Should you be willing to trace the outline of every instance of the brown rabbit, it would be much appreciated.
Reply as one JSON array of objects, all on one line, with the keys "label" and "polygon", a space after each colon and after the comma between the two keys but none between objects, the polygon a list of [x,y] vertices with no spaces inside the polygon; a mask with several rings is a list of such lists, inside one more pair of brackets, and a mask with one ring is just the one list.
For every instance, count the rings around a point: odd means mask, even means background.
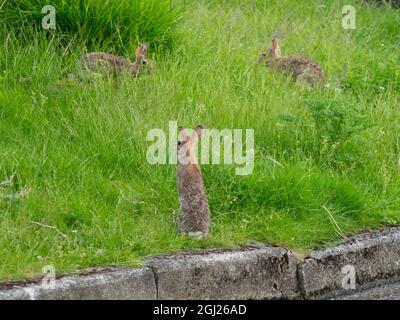
[{"label": "brown rabbit", "polygon": [[180,128],[179,133],[179,140],[177,150],[178,155],[177,178],[177,184],[179,195],[180,208],[179,227],[180,232],[199,239],[206,237],[208,234],[211,215],[203,181],[201,170],[196,157],[194,147],[200,138],[203,127],[198,125],[190,138],[184,129]]},{"label": "brown rabbit", "polygon": [[79,64],[80,67],[83,67],[92,71],[104,71],[115,76],[120,74],[126,72],[130,74],[135,77],[141,74],[145,71],[151,71],[153,67],[151,62],[146,59],[146,54],[149,46],[145,43],[138,46],[135,53],[136,55],[136,61],[132,63],[131,61],[125,58],[117,56],[107,53],[99,52],[95,52],[89,53],[85,55],[80,59]]},{"label": "brown rabbit", "polygon": [[274,37],[272,41],[272,49],[267,47],[266,52],[259,55],[259,63],[265,63],[269,68],[284,72],[289,72],[295,80],[312,88],[319,84],[323,84],[325,80],[324,72],[320,66],[310,58],[303,56],[282,56],[281,53],[277,37]]}]

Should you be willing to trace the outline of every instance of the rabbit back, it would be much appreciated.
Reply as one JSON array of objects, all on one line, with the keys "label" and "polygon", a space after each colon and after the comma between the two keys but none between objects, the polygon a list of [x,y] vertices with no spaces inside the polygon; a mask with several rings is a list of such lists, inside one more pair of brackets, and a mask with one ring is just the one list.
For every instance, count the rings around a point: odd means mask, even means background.
[{"label": "rabbit back", "polygon": [[288,57],[283,57],[278,59],[273,63],[273,67],[277,68],[280,71],[286,71],[290,73],[296,81],[305,81],[308,85],[313,86],[317,83],[323,83],[325,80],[325,75],[323,69],[316,62],[309,58],[304,56],[290,56]]},{"label": "rabbit back", "polygon": [[192,234],[200,237],[204,237],[208,234],[211,215],[200,168],[198,165],[190,164],[185,165],[179,164],[177,171],[177,180],[179,196],[179,209],[180,213],[179,218],[179,231],[186,234]]},{"label": "rabbit back", "polygon": [[97,71],[98,70],[104,70],[108,72],[115,73],[113,74],[124,72],[122,71],[127,71],[131,72],[132,67],[133,63],[129,60],[125,58],[102,52],[93,52],[87,54],[82,57],[79,63],[81,67],[85,67],[91,70]]}]

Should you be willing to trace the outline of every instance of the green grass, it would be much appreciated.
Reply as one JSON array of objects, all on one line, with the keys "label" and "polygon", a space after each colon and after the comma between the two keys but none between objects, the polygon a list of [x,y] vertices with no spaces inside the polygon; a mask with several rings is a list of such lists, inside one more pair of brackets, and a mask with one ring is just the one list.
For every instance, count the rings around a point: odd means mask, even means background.
[{"label": "green grass", "polygon": [[[255,241],[266,241],[304,252],[335,243],[340,239],[339,233],[351,234],[361,230],[395,224],[400,221],[400,128],[399,12],[385,7],[375,8],[355,3],[357,10],[357,30],[344,30],[340,27],[341,3],[334,1],[223,1],[186,1],[185,14],[178,27],[180,40],[168,55],[159,56],[155,73],[135,80],[122,79],[118,85],[107,80],[75,86],[59,80],[71,73],[83,49],[61,50],[57,44],[39,36],[29,44],[22,42],[10,31],[1,30],[0,67],[1,72],[0,112],[0,194],[0,280],[39,275],[43,266],[53,264],[59,273],[96,266],[115,266],[138,265],[144,256],[207,247],[230,247]],[[190,240],[176,233],[178,201],[174,165],[152,166],[146,162],[146,151],[150,143],[144,140],[149,129],[157,128],[167,129],[170,120],[177,120],[180,125],[191,128],[200,123],[209,128],[253,128],[255,132],[255,170],[250,176],[235,176],[235,166],[203,165],[203,172],[212,213],[212,233],[206,241]],[[258,55],[265,45],[265,39],[277,31],[283,34],[281,47],[284,53],[310,55],[326,69],[329,88],[303,92],[287,78],[256,64]],[[340,227],[336,228],[331,216]]]}]

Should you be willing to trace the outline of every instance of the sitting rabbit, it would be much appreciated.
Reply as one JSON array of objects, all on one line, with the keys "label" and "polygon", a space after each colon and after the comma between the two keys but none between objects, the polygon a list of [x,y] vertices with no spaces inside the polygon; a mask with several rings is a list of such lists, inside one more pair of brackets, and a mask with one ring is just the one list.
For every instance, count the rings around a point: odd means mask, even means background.
[{"label": "sitting rabbit", "polygon": [[103,71],[109,74],[116,76],[125,72],[132,75],[133,77],[137,77],[145,71],[151,71],[153,67],[152,63],[146,59],[146,54],[149,46],[145,43],[138,46],[135,53],[136,55],[136,61],[132,62],[125,58],[117,56],[107,53],[99,52],[95,52],[89,53],[83,56],[79,61],[79,66],[87,69],[91,71]]},{"label": "sitting rabbit", "polygon": [[180,232],[199,239],[206,237],[208,234],[211,215],[203,181],[201,170],[196,157],[194,147],[200,138],[203,127],[197,126],[192,136],[188,136],[185,130],[180,127],[179,134],[179,140],[177,149],[178,155],[177,178],[177,184],[179,195],[180,208],[179,225]]},{"label": "sitting rabbit", "polygon": [[325,80],[324,72],[320,66],[310,58],[303,56],[282,56],[281,53],[277,37],[274,37],[272,41],[272,49],[267,47],[266,52],[259,55],[259,63],[265,63],[269,67],[278,71],[290,73],[294,80],[306,85],[311,88],[315,87],[318,84],[323,84]]}]

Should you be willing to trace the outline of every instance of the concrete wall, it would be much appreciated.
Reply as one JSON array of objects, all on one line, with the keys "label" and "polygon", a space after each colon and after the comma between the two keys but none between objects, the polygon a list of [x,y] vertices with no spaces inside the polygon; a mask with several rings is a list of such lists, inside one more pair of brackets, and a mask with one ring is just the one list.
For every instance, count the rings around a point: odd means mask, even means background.
[{"label": "concrete wall", "polygon": [[0,288],[0,299],[36,299],[40,300],[65,299],[156,299],[164,300],[173,299],[285,299],[308,298],[332,292],[345,292],[351,289],[346,279],[354,275],[355,285],[360,286],[378,280],[400,275],[400,226],[375,233],[368,233],[357,236],[338,246],[330,249],[312,252],[304,261],[298,260],[293,253],[282,248],[261,244],[257,246],[241,248],[234,250],[207,250],[163,256],[146,260],[143,268],[108,271],[89,275],[65,277],[55,280],[55,286],[51,288],[38,284],[34,284]]}]

